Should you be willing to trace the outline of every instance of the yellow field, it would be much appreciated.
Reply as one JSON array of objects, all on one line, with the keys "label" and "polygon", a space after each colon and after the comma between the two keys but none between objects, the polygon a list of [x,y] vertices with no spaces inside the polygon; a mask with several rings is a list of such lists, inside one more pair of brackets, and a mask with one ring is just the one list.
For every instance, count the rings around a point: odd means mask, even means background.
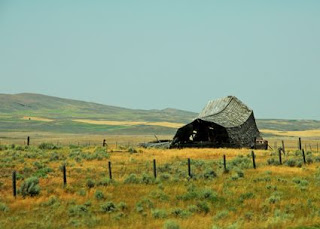
[{"label": "yellow field", "polygon": [[320,136],[320,130],[318,129],[313,130],[297,131],[281,131],[265,129],[264,129],[259,130],[263,133],[277,135],[277,136],[292,137],[306,137],[311,138],[309,137],[315,138],[319,138]]},{"label": "yellow field", "polygon": [[37,121],[50,122],[54,121],[54,120],[46,118],[40,117],[25,116],[21,118],[24,120],[28,120]]},{"label": "yellow field", "polygon": [[99,120],[80,119],[73,119],[72,121],[84,123],[99,125],[106,125],[125,126],[135,126],[139,125],[158,126],[174,128],[179,128],[183,126],[185,124],[181,123],[162,122],[143,122],[125,121],[117,121]]},{"label": "yellow field", "polygon": [[[320,225],[320,203],[318,195],[319,183],[319,161],[297,167],[267,165],[267,161],[272,158],[278,161],[278,156],[270,151],[256,151],[256,159],[257,169],[252,169],[250,150],[246,149],[179,149],[165,150],[136,148],[136,153],[130,153],[128,148],[119,144],[117,148],[113,147],[108,148],[109,159],[78,159],[72,156],[73,152],[83,152],[78,155],[94,155],[97,150],[106,153],[105,149],[97,147],[64,148],[60,149],[39,151],[38,147],[32,147],[28,150],[0,150],[0,157],[3,161],[0,171],[0,203],[7,205],[8,211],[2,212],[0,207],[0,225],[4,228],[137,228],[169,228],[164,226],[170,219],[183,228],[191,229],[198,228],[292,228],[304,225]],[[11,172],[15,170],[26,178],[38,170],[35,163],[53,170],[46,178],[40,178],[41,193],[37,196],[24,198],[19,194],[16,200],[12,196]],[[150,183],[125,183],[130,174],[136,174],[139,179],[145,174],[152,178],[153,174],[152,163],[153,158],[157,160],[158,176],[157,180]],[[102,211],[102,205],[111,202],[118,206],[122,202],[126,204],[126,208],[108,212]],[[113,179],[114,183],[99,185],[100,181],[108,177],[108,161],[112,162]],[[68,184],[65,189],[62,184],[62,174],[59,168],[63,163],[67,163],[67,179]],[[242,168],[243,161],[234,168],[233,161],[239,160],[239,155],[249,159],[248,168]],[[298,160],[302,157],[293,150],[283,157],[284,162],[290,159]],[[208,169],[213,169],[218,176],[211,179],[206,179],[201,175]],[[187,158],[191,159],[192,174],[196,179],[188,180],[187,169]],[[222,159],[223,154],[227,155],[227,166],[230,172],[223,174]],[[145,204],[140,212],[139,207],[143,201],[152,201],[152,208]],[[201,195],[203,191],[216,195],[213,199]],[[99,199],[95,196],[97,191],[103,193],[104,198]],[[94,187],[88,188],[88,179],[94,181]],[[18,185],[19,188],[24,180],[20,179]],[[239,171],[245,175],[238,176]],[[314,158],[319,154],[314,153]],[[194,187],[195,193],[191,192]],[[195,212],[190,211],[194,208]]]}]

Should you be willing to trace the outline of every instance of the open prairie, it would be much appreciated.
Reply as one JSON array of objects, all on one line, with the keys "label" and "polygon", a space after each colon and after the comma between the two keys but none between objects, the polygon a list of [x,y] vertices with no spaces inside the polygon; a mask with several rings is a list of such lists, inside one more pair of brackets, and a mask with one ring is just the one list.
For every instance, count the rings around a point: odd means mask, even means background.
[{"label": "open prairie", "polygon": [[[32,146],[4,144],[0,145],[0,212],[0,225],[5,228],[122,228],[299,228],[313,228],[320,225],[320,203],[318,193],[320,186],[320,156],[316,148],[316,141],[303,142],[307,147],[311,146],[313,150],[306,150],[306,164],[303,160],[302,153],[293,147],[294,139],[282,157],[282,165],[280,165],[277,151],[255,151],[256,170],[254,168],[250,149],[177,149],[165,150],[136,148],[133,142],[150,139],[152,135],[138,138],[131,136],[116,136],[109,142],[117,140],[123,143],[111,144],[107,147],[98,146],[88,145],[58,145],[50,143],[38,144],[32,143]],[[16,171],[17,183],[17,197],[13,198],[12,171]],[[66,185],[63,184],[63,165],[66,165]],[[226,155],[226,172],[223,163],[223,155]],[[108,162],[111,162],[112,180],[110,176]],[[154,175],[154,158],[156,162],[156,179]],[[188,169],[188,158],[190,158],[190,175]],[[131,140],[132,146],[124,143]],[[61,136],[61,142],[67,136]],[[93,136],[98,140],[99,136]]]}]

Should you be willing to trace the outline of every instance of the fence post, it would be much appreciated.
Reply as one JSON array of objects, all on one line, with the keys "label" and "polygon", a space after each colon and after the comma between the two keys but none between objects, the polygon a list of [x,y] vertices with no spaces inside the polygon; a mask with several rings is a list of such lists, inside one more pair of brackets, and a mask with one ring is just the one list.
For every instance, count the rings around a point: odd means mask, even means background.
[{"label": "fence post", "polygon": [[306,164],[305,152],[303,148],[302,150],[302,153],[304,164]]},{"label": "fence post", "polygon": [[285,145],[283,139],[282,141],[282,149],[285,156]]},{"label": "fence post", "polygon": [[250,154],[252,154],[253,168],[256,169],[255,156],[254,151],[252,151],[252,153]]},{"label": "fence post", "polygon": [[278,150],[279,156],[279,164],[282,165],[282,160],[281,149]]},{"label": "fence post", "polygon": [[16,198],[17,193],[16,188],[16,171],[13,171],[12,176],[12,182],[13,192],[13,196]]},{"label": "fence post", "polygon": [[67,180],[66,169],[66,165],[63,165],[63,183],[65,187],[67,184]]},{"label": "fence post", "polygon": [[301,151],[302,150],[302,146],[301,137],[299,137],[299,150]]},{"label": "fence post", "polygon": [[157,174],[156,165],[156,161],[157,160],[153,159],[153,168],[154,178],[157,178]]},{"label": "fence post", "polygon": [[223,155],[223,160],[224,168],[224,172],[227,173],[226,161],[226,157],[227,156]]},{"label": "fence post", "polygon": [[191,169],[191,162],[189,157],[188,160],[188,175],[191,179],[192,178]]},{"label": "fence post", "polygon": [[27,146],[31,145],[30,144],[30,137],[28,135],[27,140]]},{"label": "fence post", "polygon": [[109,177],[111,181],[112,179],[112,174],[111,161],[109,161],[108,163]]},{"label": "fence post", "polygon": [[106,139],[103,139],[103,143],[102,146],[105,147],[106,145]]}]

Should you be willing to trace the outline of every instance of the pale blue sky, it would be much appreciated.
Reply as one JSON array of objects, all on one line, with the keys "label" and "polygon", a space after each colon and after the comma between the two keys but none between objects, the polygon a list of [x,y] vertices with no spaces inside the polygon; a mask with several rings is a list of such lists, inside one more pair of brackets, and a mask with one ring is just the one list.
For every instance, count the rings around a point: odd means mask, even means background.
[{"label": "pale blue sky", "polygon": [[320,1],[303,0],[299,1],[290,0],[214,1],[188,1],[184,0],[152,1],[88,1],[54,0],[50,1],[0,0],[0,93],[10,93],[31,92],[133,108],[150,109],[159,109],[171,107],[198,112],[211,99],[231,95],[236,96],[253,108],[258,118],[275,118],[320,119]]}]

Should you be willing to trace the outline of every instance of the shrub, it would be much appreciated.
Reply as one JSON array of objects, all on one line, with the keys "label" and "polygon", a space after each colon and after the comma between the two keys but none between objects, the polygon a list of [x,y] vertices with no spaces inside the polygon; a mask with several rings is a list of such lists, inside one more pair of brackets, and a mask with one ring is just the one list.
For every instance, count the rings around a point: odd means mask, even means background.
[{"label": "shrub", "polygon": [[229,213],[227,210],[223,210],[225,211],[218,212],[214,217],[214,220],[218,220],[223,219],[227,217]]},{"label": "shrub", "polygon": [[168,217],[168,215],[166,211],[167,210],[161,209],[153,209],[152,211],[151,209],[151,214],[153,218],[158,219],[163,219]]},{"label": "shrub", "polygon": [[157,199],[161,201],[167,201],[169,200],[169,196],[165,194],[166,193],[161,190],[155,190],[151,192],[150,195],[152,198]]},{"label": "shrub", "polygon": [[78,192],[79,195],[81,196],[85,196],[86,194],[86,190],[82,189],[81,188]]},{"label": "shrub", "polygon": [[57,197],[56,196],[52,196],[48,199],[49,200],[45,202],[40,205],[43,206],[47,207],[55,205],[59,205],[59,201]]},{"label": "shrub", "polygon": [[137,153],[137,150],[135,148],[131,147],[129,147],[128,150],[129,153]]},{"label": "shrub", "polygon": [[155,182],[155,178],[147,174],[144,174],[143,173],[142,178],[141,182],[145,184],[153,184]]},{"label": "shrub", "polygon": [[172,220],[169,220],[165,222],[163,228],[166,229],[180,229],[180,227],[178,223]]},{"label": "shrub", "polygon": [[44,143],[46,142],[42,143],[39,145],[39,149],[50,150],[60,149],[61,147],[55,145],[51,143]]},{"label": "shrub", "polygon": [[88,188],[93,188],[95,186],[95,182],[91,179],[88,179],[86,184]]},{"label": "shrub", "polygon": [[295,167],[297,163],[296,160],[292,159],[288,159],[288,160],[284,162],[284,164],[290,167]]},{"label": "shrub", "polygon": [[213,192],[211,189],[202,189],[204,190],[200,190],[199,193],[199,198],[202,200],[208,200],[213,201],[211,202],[217,201],[218,197],[217,198],[217,193]]},{"label": "shrub", "polygon": [[139,213],[143,213],[145,209],[150,209],[154,208],[154,205],[152,201],[146,198],[143,199],[137,203],[136,204],[136,211]]},{"label": "shrub", "polygon": [[107,186],[112,184],[113,182],[114,184],[113,180],[112,180],[108,178],[103,178],[96,184],[99,186]]},{"label": "shrub", "polygon": [[115,212],[117,209],[114,203],[112,202],[107,202],[103,204],[102,203],[101,208],[102,212],[107,213]]},{"label": "shrub", "polygon": [[273,158],[271,158],[267,160],[267,164],[270,165],[279,165],[279,161],[278,161]]},{"label": "shrub", "polygon": [[135,175],[137,174],[130,174],[124,181],[125,184],[137,184],[141,183],[140,179]]},{"label": "shrub", "polygon": [[217,177],[217,176],[216,172],[211,169],[206,169],[203,175],[204,178],[207,179],[212,179],[216,177]]},{"label": "shrub", "polygon": [[188,211],[184,210],[180,208],[176,208],[172,210],[171,210],[170,214],[175,217],[184,218],[186,218],[190,216],[192,214]]},{"label": "shrub", "polygon": [[97,200],[101,200],[105,199],[105,197],[102,191],[98,190],[95,192],[95,197]]},{"label": "shrub", "polygon": [[280,202],[281,198],[279,193],[277,192],[275,192],[267,199],[270,204],[274,204],[278,202]]},{"label": "shrub", "polygon": [[87,206],[83,205],[74,205],[76,206],[71,206],[69,209],[69,216],[71,217],[78,216],[82,216],[86,214],[87,214],[88,210]]},{"label": "shrub", "polygon": [[160,181],[166,181],[171,179],[171,175],[167,173],[164,173],[159,176]]},{"label": "shrub", "polygon": [[9,211],[9,209],[6,204],[0,202],[0,212],[5,212]]},{"label": "shrub", "polygon": [[40,193],[39,180],[37,177],[31,177],[27,179],[21,184],[20,190],[19,190],[23,197],[30,196],[35,196],[39,194]]},{"label": "shrub", "polygon": [[127,210],[128,208],[127,204],[124,202],[120,202],[117,206],[117,208],[123,211],[123,210]]},{"label": "shrub", "polygon": [[206,203],[208,202],[202,201],[201,201],[197,203],[198,212],[202,213],[202,212],[206,214],[210,212],[210,208],[208,204]]}]

